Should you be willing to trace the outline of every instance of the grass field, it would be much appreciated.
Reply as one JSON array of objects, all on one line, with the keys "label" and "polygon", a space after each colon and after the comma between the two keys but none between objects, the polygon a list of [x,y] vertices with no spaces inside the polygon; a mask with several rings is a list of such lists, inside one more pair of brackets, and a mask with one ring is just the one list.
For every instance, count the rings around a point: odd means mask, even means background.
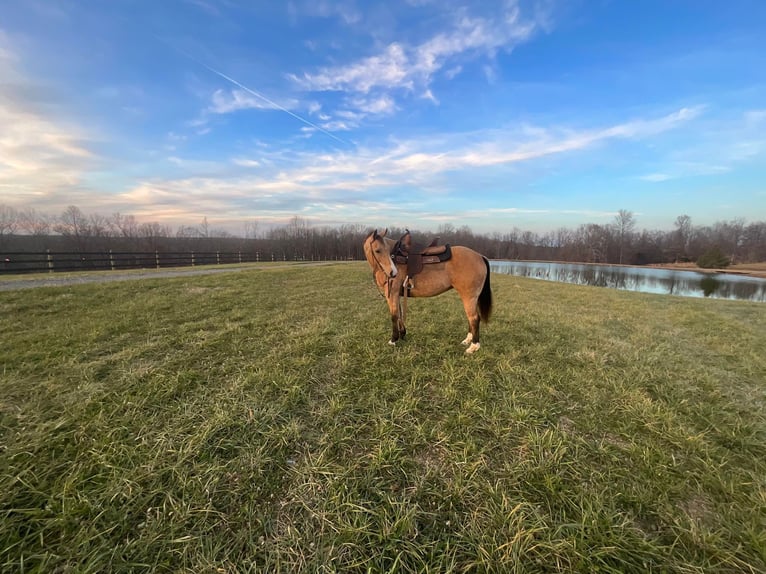
[{"label": "grass field", "polygon": [[257,269],[236,273],[0,292],[0,572],[648,572],[766,572],[766,304],[688,299],[574,286],[493,274],[495,312],[476,355],[467,358],[459,344],[468,329],[456,294],[409,302],[408,340],[399,347],[389,348],[390,320],[365,263],[321,267]]}]

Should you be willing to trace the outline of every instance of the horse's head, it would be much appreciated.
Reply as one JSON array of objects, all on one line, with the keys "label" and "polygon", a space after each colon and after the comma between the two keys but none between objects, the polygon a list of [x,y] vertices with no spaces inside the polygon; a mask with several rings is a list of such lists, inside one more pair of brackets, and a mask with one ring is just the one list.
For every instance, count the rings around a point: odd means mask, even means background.
[{"label": "horse's head", "polygon": [[387,230],[380,234],[375,230],[367,236],[364,243],[364,250],[367,260],[374,272],[382,271],[387,278],[392,278],[397,276],[398,271],[393,260],[392,249],[395,243],[393,240],[385,237]]}]

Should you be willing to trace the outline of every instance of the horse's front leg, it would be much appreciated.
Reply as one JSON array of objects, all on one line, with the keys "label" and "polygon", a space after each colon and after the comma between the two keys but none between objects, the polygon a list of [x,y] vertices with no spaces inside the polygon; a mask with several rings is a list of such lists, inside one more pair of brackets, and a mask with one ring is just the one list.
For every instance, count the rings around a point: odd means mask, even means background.
[{"label": "horse's front leg", "polygon": [[389,293],[388,302],[392,325],[392,335],[389,344],[394,345],[403,335],[403,333],[399,326],[403,324],[399,314],[400,306],[400,298],[398,292]]},{"label": "horse's front leg", "polygon": [[404,341],[406,334],[406,327],[405,323],[406,319],[406,305],[404,305],[402,297],[399,297],[398,310],[398,321],[397,325],[398,327],[400,338]]}]

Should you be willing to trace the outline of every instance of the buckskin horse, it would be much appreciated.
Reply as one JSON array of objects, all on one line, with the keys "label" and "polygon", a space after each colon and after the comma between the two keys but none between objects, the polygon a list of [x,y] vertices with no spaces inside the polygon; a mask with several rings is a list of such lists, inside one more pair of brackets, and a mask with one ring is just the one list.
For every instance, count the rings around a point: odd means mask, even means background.
[{"label": "buckskin horse", "polygon": [[454,288],[460,296],[469,323],[469,331],[462,344],[467,346],[466,353],[471,354],[480,349],[480,322],[489,320],[492,308],[492,294],[490,284],[490,267],[487,258],[473,250],[464,246],[432,245],[423,250],[413,250],[409,230],[398,241],[387,237],[385,230],[381,235],[375,229],[364,239],[364,250],[366,258],[372,270],[375,283],[387,301],[392,321],[392,334],[389,344],[394,345],[406,335],[405,317],[407,297],[429,297],[438,295]]}]

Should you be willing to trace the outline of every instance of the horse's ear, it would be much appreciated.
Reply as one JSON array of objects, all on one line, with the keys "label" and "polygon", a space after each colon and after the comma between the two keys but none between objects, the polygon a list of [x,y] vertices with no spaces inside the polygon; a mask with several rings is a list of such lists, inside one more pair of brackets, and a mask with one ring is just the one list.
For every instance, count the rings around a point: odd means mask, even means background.
[{"label": "horse's ear", "polygon": [[378,236],[377,229],[374,229],[368,236],[368,237],[372,237],[374,240],[378,238]]},{"label": "horse's ear", "polygon": [[386,227],[383,232],[380,236],[381,237],[385,237],[388,231],[388,230]]}]

